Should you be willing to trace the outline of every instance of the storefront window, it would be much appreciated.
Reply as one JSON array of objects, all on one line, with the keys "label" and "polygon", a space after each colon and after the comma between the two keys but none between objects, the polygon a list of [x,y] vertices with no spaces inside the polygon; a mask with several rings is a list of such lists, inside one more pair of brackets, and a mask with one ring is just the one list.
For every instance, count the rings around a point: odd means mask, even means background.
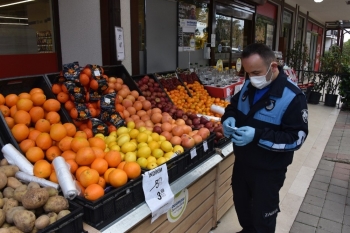
[{"label": "storefront window", "polygon": [[51,0],[29,0],[25,1],[11,0],[4,0],[0,2],[1,13],[0,14],[0,55],[20,54],[55,53],[54,42]]},{"label": "storefront window", "polygon": [[297,41],[303,41],[304,23],[304,20],[305,22],[304,18],[300,17],[298,17],[297,33],[296,38]]},{"label": "storefront window", "polygon": [[265,44],[271,48],[272,50],[274,45],[275,24],[274,20],[271,19],[267,17],[260,15],[258,15],[257,18],[256,22],[255,35],[255,42],[257,43],[261,43]]},{"label": "storefront window", "polygon": [[139,29],[139,49],[140,51],[144,51],[145,49],[145,0],[138,0],[138,8],[139,14],[138,12],[139,22]]},{"label": "storefront window", "polygon": [[284,11],[283,14],[283,37],[287,39],[286,40],[287,49],[290,49],[291,34],[292,30],[292,19],[293,15],[292,12],[286,11]]}]

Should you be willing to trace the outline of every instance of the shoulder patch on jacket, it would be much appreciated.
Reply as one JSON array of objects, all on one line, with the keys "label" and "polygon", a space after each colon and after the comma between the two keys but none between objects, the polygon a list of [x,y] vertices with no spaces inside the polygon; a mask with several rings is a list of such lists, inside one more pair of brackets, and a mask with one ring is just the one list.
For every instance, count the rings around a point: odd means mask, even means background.
[{"label": "shoulder patch on jacket", "polygon": [[307,125],[308,121],[308,110],[307,109],[303,109],[301,112],[302,118],[305,124],[306,123]]}]

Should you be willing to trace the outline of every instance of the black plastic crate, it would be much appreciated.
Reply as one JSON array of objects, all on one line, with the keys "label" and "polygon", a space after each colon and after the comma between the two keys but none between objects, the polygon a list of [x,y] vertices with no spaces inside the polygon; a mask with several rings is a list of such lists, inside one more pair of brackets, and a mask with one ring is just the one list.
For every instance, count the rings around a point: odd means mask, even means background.
[{"label": "black plastic crate", "polygon": [[60,81],[60,77],[62,77],[58,71],[57,73],[44,74],[46,75],[44,76],[48,79],[46,80],[49,80],[49,83],[52,87],[52,84],[57,83],[61,82]]},{"label": "black plastic crate", "polygon": [[[186,89],[187,93],[191,98],[192,96],[189,90],[185,84],[183,82],[177,75],[176,71],[166,71],[168,72],[163,72],[155,73],[154,75],[161,84],[161,81],[160,80],[164,78],[165,79],[172,77],[176,77],[184,88]],[[163,88],[165,91],[165,88],[163,84]]]},{"label": "black plastic crate", "polygon": [[179,70],[180,69],[176,70],[177,74],[179,78],[179,80],[180,78],[182,82],[186,82],[185,81],[183,77],[183,75],[185,76],[192,75],[192,73],[194,73],[195,77],[195,80],[193,81],[198,81],[202,86],[203,84],[198,76],[195,72],[192,72],[191,73],[189,69]]},{"label": "black plastic crate", "polygon": [[162,90],[166,95],[166,97],[168,100],[169,101],[173,104],[172,100],[171,99],[165,90],[163,86],[159,81],[154,75],[155,74],[147,74],[145,75],[139,75],[133,76],[131,77],[133,81],[134,81],[138,88],[139,93],[140,93],[144,96],[143,92],[139,88],[137,84],[137,82],[143,78],[143,77],[147,75],[150,78],[154,80],[156,81],[154,82],[157,82]]},{"label": "black plastic crate", "polygon": [[73,202],[75,201],[69,201],[69,209],[71,213],[58,220],[54,223],[39,231],[37,232],[40,233],[52,233],[50,232],[63,233],[74,232],[79,233],[83,233],[87,232],[83,229],[83,208],[79,205],[75,203]]},{"label": "black plastic crate", "polygon": [[[45,76],[25,76],[23,77],[17,77],[0,79],[0,93],[5,96],[12,93],[17,94],[24,92],[28,92],[29,93],[32,88],[41,88],[46,96],[46,99],[56,99],[55,95],[51,92],[51,86]],[[14,146],[20,151],[21,151],[17,142],[13,136],[2,114],[0,114],[0,130],[2,131],[3,141],[5,144],[10,143]],[[62,123],[72,122],[70,117],[66,110],[62,108],[58,112],[61,118]]]},{"label": "black plastic crate", "polygon": [[216,148],[222,148],[231,142],[232,141],[228,138],[224,137],[220,139],[214,144],[215,149]]},{"label": "black plastic crate", "polygon": [[0,159],[3,159],[4,158],[3,154],[1,150],[4,145],[5,145],[2,139],[3,137],[1,131],[0,134]]},{"label": "black plastic crate", "polygon": [[138,178],[130,181],[123,186],[116,189],[112,188],[109,192],[106,192],[104,196],[95,201],[89,201],[84,198],[79,196],[74,199],[74,201],[83,207],[84,214],[83,218],[86,223],[99,230],[106,226],[127,212],[141,203],[145,200],[144,194],[142,186],[142,175]]}]

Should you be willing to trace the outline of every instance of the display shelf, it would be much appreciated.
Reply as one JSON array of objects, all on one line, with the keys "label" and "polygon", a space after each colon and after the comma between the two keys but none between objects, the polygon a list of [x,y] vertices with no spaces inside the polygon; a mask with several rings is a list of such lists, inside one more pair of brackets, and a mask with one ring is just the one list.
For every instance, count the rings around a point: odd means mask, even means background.
[{"label": "display shelf", "polygon": [[[101,232],[107,233],[118,232],[125,232],[131,229],[151,214],[151,212],[145,201],[138,206],[133,209],[114,221],[114,222],[102,229]],[[184,175],[170,185],[173,193],[177,193],[194,183],[197,180],[223,160],[219,154],[215,154],[190,172]]]}]

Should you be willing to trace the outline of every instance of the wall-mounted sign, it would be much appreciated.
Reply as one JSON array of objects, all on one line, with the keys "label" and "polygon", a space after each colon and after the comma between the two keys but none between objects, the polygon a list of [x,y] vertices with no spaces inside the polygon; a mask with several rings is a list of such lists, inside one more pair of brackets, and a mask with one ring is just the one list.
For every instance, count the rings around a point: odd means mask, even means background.
[{"label": "wall-mounted sign", "polygon": [[179,2],[179,6],[178,17],[179,21],[178,30],[179,28],[178,35],[178,51],[195,51],[195,33],[197,26],[196,10],[196,6],[194,5],[181,2]]},{"label": "wall-mounted sign", "polygon": [[241,58],[238,58],[236,62],[236,71],[239,73],[241,70],[242,65]]},{"label": "wall-mounted sign", "polygon": [[116,46],[117,60],[120,61],[125,59],[124,39],[123,32],[123,28],[119,27],[115,27],[115,34]]}]

